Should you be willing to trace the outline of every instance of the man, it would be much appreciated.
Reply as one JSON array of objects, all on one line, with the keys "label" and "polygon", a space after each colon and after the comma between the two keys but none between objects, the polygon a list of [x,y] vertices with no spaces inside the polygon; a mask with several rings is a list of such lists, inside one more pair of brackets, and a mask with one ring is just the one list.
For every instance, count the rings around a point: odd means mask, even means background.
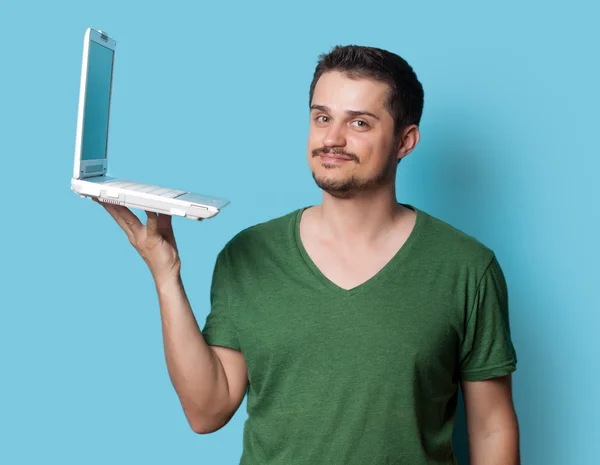
[{"label": "man", "polygon": [[423,102],[423,89],[411,67],[401,57],[380,49],[353,46],[337,47],[319,60],[310,90],[310,128],[308,140],[308,163],[324,197],[321,205],[303,209],[242,231],[218,254],[211,290],[211,311],[201,332],[194,317],[180,278],[180,261],[169,216],[150,214],[145,226],[126,208],[105,204],[150,268],[158,291],[168,371],[191,427],[198,433],[214,432],[228,423],[248,391],[248,418],[244,428],[242,464],[279,465],[395,465],[456,464],[451,442],[459,384],[464,393],[472,465],[514,465],[519,463],[518,427],[512,400],[510,377],[517,363],[510,337],[506,284],[495,254],[481,243],[411,205],[399,204],[395,196],[396,165],[417,146]]}]

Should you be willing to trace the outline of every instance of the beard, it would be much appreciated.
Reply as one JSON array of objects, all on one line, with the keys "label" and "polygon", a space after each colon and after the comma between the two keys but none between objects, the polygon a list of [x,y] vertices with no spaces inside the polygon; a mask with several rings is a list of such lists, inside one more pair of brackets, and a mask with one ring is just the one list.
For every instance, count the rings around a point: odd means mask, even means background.
[{"label": "beard", "polygon": [[[344,179],[333,179],[327,176],[317,176],[314,171],[312,172],[313,178],[319,188],[333,197],[341,199],[347,199],[352,198],[364,192],[376,189],[393,181],[396,167],[397,167],[395,153],[389,153],[388,162],[379,173],[369,178],[361,179],[351,175]],[[360,163],[359,159],[356,155],[337,149],[330,149],[325,148],[313,150],[312,156],[317,157],[322,153],[331,153],[348,156],[356,163]],[[341,168],[334,164],[321,164],[325,169],[329,171]]]}]

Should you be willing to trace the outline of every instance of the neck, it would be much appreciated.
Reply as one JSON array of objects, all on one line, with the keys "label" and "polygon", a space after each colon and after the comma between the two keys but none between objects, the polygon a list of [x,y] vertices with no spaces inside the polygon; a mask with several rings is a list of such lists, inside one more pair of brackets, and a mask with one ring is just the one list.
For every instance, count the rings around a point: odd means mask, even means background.
[{"label": "neck", "polygon": [[398,204],[394,185],[362,193],[350,199],[339,199],[324,192],[322,205],[318,208],[317,215],[322,233],[334,238],[338,241],[347,242],[372,242],[388,234],[396,225],[406,208]]}]

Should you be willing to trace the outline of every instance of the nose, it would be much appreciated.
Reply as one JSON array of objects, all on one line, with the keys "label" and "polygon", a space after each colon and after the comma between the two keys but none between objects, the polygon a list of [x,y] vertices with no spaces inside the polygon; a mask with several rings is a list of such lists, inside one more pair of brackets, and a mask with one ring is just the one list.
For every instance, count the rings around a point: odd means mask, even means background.
[{"label": "nose", "polygon": [[331,124],[324,135],[323,144],[326,147],[342,147],[346,145],[346,142],[342,126],[335,124]]}]

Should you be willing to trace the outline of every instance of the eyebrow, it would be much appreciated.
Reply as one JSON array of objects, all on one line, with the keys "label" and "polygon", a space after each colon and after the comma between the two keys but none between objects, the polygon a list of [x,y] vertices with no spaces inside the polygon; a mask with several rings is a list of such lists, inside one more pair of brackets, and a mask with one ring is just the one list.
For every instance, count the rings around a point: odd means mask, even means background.
[{"label": "eyebrow", "polygon": [[[360,116],[369,116],[377,120],[381,119],[376,115],[370,112],[363,110],[346,110],[346,114],[353,117]],[[320,105],[311,105],[310,110],[316,110],[321,111],[329,113],[330,109],[326,106]]]}]

